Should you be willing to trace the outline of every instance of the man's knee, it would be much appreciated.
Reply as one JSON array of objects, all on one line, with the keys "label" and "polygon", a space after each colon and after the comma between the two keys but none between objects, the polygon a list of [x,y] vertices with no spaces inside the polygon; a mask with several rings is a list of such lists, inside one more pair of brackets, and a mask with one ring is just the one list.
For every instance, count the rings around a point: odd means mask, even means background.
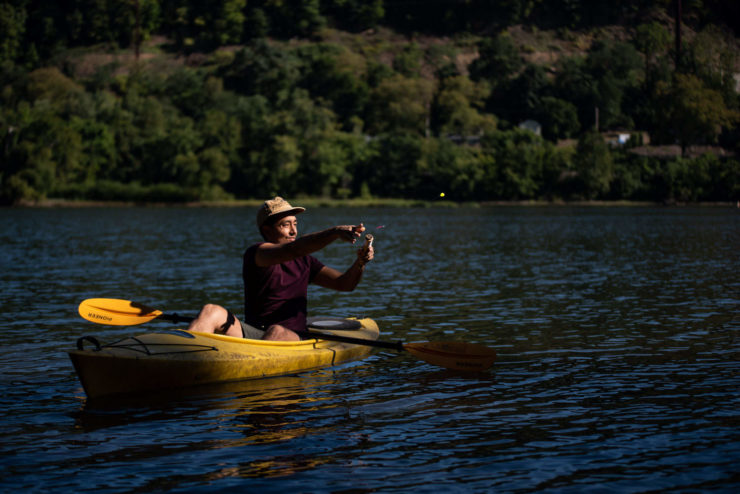
[{"label": "man's knee", "polygon": [[227,311],[222,307],[218,305],[209,303],[209,304],[204,305],[200,312],[200,317],[209,318],[209,319],[214,318],[223,318]]},{"label": "man's knee", "polygon": [[289,329],[288,329],[281,325],[276,324],[269,327],[265,332],[263,339],[266,340],[289,341],[297,341],[301,339],[296,333]]}]

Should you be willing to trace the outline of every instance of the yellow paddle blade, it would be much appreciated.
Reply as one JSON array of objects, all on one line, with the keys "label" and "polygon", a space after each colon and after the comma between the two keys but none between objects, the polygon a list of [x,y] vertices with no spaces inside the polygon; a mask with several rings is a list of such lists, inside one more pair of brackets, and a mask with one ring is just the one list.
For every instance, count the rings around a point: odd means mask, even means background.
[{"label": "yellow paddle blade", "polygon": [[161,311],[153,309],[131,301],[115,299],[95,298],[85,300],[79,305],[78,312],[85,319],[99,324],[116,325],[135,325],[147,322],[162,315]]},{"label": "yellow paddle blade", "polygon": [[427,363],[459,371],[473,371],[477,372],[489,369],[493,364],[496,358],[496,352],[483,345],[464,342],[450,341],[436,342],[410,343],[403,345],[404,349]]}]

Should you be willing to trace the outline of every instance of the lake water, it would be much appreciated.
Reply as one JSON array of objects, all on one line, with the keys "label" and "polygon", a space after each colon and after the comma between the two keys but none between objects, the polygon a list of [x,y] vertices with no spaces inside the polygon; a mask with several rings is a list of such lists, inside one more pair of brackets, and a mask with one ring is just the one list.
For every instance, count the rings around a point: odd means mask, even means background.
[{"label": "lake water", "polygon": [[[242,314],[241,253],[257,239],[253,208],[148,208],[0,209],[0,303],[4,316],[0,354],[0,491],[67,492],[90,490],[105,492],[582,492],[736,492],[740,486],[740,210],[717,208],[504,207],[471,209],[312,209],[299,217],[302,232],[363,220],[375,237],[376,256],[357,291],[343,295],[313,288],[309,296],[312,315],[370,316],[380,324],[382,340],[426,341],[451,339],[485,344],[496,349],[500,357],[490,373],[460,374],[434,367],[409,356],[379,349],[364,360],[305,374],[195,389],[170,395],[88,403],[66,353],[83,334],[108,343],[129,335],[172,327],[159,321],[136,327],[113,327],[91,324],[77,316],[78,302],[91,297],[125,298],[182,315],[194,315],[204,302],[217,302]],[[325,264],[344,269],[353,259],[355,246],[335,243],[317,255]]]}]

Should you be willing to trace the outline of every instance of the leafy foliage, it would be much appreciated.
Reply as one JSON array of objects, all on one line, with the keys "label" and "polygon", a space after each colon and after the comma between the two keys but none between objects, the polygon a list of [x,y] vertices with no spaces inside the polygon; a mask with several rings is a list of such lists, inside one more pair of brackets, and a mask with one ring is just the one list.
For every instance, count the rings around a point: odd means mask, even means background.
[{"label": "leafy foliage", "polygon": [[[386,0],[221,0],[210,2],[163,0],[0,1],[0,202],[7,204],[50,197],[129,200],[172,201],[289,195],[436,198],[442,191],[452,200],[609,199],[708,201],[740,199],[739,164],[733,157],[687,156],[693,145],[722,143],[740,152],[740,101],[733,76],[738,64],[736,3],[716,0],[691,3],[689,20],[696,32],[684,42],[682,72],[674,71],[670,26],[655,21],[667,7],[667,1],[490,0],[413,2]],[[520,23],[535,40],[539,29],[554,29],[570,43],[576,28],[594,39],[576,52],[560,53],[554,63],[544,63],[507,28]],[[597,131],[640,128],[657,144],[680,144],[686,155],[668,159],[637,155],[627,148],[610,146]],[[155,36],[165,40],[133,62],[128,50]],[[627,26],[621,39],[603,36],[602,27],[615,21]],[[525,119],[541,124],[541,136],[517,127]],[[558,146],[560,139],[577,139],[577,146]]]}]

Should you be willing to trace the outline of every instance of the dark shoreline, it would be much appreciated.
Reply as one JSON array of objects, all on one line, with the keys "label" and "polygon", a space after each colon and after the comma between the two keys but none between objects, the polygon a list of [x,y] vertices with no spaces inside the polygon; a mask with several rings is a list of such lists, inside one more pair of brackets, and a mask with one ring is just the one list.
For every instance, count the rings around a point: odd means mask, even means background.
[{"label": "dark shoreline", "polygon": [[[601,201],[593,200],[571,201],[539,201],[535,200],[458,202],[443,200],[436,201],[397,199],[350,199],[300,198],[290,200],[308,207],[367,207],[390,208],[417,207],[421,208],[440,207],[452,208],[463,207],[491,207],[514,206],[547,207],[689,207],[740,208],[740,202],[680,202],[620,201]],[[176,202],[100,201],[46,199],[38,201],[23,201],[13,205],[3,206],[5,208],[74,208],[135,207],[186,207],[195,208],[218,207],[258,207],[264,200],[253,199],[214,201]]]}]

